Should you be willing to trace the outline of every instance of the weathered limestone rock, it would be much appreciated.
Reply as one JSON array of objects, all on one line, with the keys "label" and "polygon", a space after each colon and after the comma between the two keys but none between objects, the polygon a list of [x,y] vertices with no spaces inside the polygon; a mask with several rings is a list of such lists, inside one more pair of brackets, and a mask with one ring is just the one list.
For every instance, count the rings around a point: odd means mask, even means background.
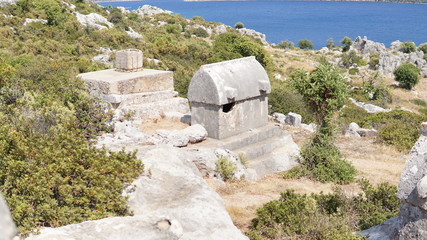
[{"label": "weathered limestone rock", "polygon": [[144,5],[133,11],[134,12],[138,14],[142,17],[149,16],[156,14],[164,13],[169,14],[173,13],[172,12],[167,10],[163,10],[163,9],[153,6],[148,5]]},{"label": "weathered limestone rock", "polygon": [[164,71],[148,69],[144,69],[143,71],[127,73],[129,72],[119,72],[112,69],[105,70],[80,74],[78,76],[87,83],[88,90],[97,95],[103,94],[105,95],[118,94],[122,95],[127,94],[162,91],[169,90],[173,90],[173,73],[169,71]]},{"label": "weathered limestone rock", "polygon": [[130,27],[128,27],[129,29],[129,31],[125,31],[131,38],[138,39],[142,38],[143,36],[139,33],[135,31]]},{"label": "weathered limestone rock", "polygon": [[148,213],[152,213],[158,216],[168,216],[170,220],[174,220],[182,225],[182,236],[180,240],[208,239],[239,240],[247,239],[233,224],[230,217],[225,209],[223,201],[220,196],[209,187],[194,164],[194,163],[188,160],[194,158],[191,152],[170,147],[158,148],[149,151],[140,158],[144,160],[145,168],[150,170],[152,176],[142,176],[133,183],[136,188],[135,192],[130,193],[129,198],[129,203],[131,208],[136,216]]},{"label": "weathered limestone rock", "polygon": [[11,240],[15,236],[17,232],[16,231],[15,225],[10,215],[10,213],[8,207],[1,194],[0,192],[0,240]]},{"label": "weathered limestone rock", "polygon": [[2,7],[12,4],[17,4],[15,3],[19,0],[0,0],[0,7]]},{"label": "weathered limestone rock", "polygon": [[158,139],[165,144],[169,144],[175,147],[184,147],[188,145],[188,143],[192,143],[192,144],[200,142],[206,139],[208,133],[201,124],[196,124],[186,128],[182,130],[163,130],[161,129],[156,131],[156,135],[154,137]]},{"label": "weathered limestone rock", "polygon": [[286,116],[285,114],[275,112],[275,113],[272,114],[272,117],[274,121],[282,124],[285,124]]},{"label": "weathered limestone rock", "polygon": [[76,17],[77,19],[83,26],[98,29],[105,29],[113,27],[113,24],[110,22],[104,17],[103,16],[96,13],[91,13],[87,15],[84,15],[77,12],[75,12]]},{"label": "weathered limestone rock", "polygon": [[252,29],[242,28],[241,29],[237,29],[239,33],[243,36],[251,36],[255,38],[255,39],[259,39],[264,45],[269,45],[269,44],[266,40],[266,35],[256,31]]},{"label": "weathered limestone rock", "polygon": [[389,220],[380,225],[376,226],[361,233],[362,236],[366,236],[371,240],[389,239],[394,240],[421,239],[427,239],[427,183],[427,121],[421,124],[421,132],[422,134],[410,152],[410,155],[402,172],[397,195],[402,202],[400,212],[398,217]]},{"label": "weathered limestone rock", "polygon": [[357,50],[363,54],[368,56],[371,52],[372,53],[378,54],[385,51],[386,49],[384,45],[384,44],[372,41],[367,39],[367,37],[361,38],[359,35],[353,43],[352,42],[352,47],[356,50]]},{"label": "weathered limestone rock", "polygon": [[137,49],[127,49],[125,50],[117,51],[116,54],[116,71],[121,72],[135,72],[142,71],[143,69],[143,52]]},{"label": "weathered limestone rock", "polygon": [[361,137],[365,137],[372,138],[378,135],[378,132],[374,129],[367,129],[359,127],[357,123],[351,122],[353,123],[350,123],[348,128],[345,132],[345,136],[348,137],[357,137],[355,138]]},{"label": "weathered limestone rock", "polygon": [[366,103],[360,102],[352,98],[349,98],[352,103],[359,107],[363,108],[365,110],[369,113],[387,112],[389,112],[392,110],[390,109],[385,109],[378,106],[372,104],[368,104]]},{"label": "weathered limestone rock", "polygon": [[297,127],[301,127],[301,122],[302,118],[301,115],[291,112],[289,112],[286,116],[285,123],[292,126]]},{"label": "weathered limestone rock", "polygon": [[23,26],[25,26],[29,24],[34,22],[38,22],[43,24],[47,24],[47,20],[41,19],[34,19],[26,18],[24,24],[23,22]]},{"label": "weathered limestone rock", "polygon": [[267,94],[271,92],[271,86],[267,74],[262,66],[258,63],[254,57],[248,57],[239,59],[212,64],[204,65],[195,73],[189,87],[188,94],[188,98],[192,105],[192,124],[201,124],[208,132],[208,136],[212,138],[221,139],[235,135],[267,124],[268,120],[268,113]]},{"label": "weathered limestone rock", "polygon": [[219,25],[218,25],[213,29],[216,34],[218,35],[224,33],[228,32],[227,31],[227,29],[226,25],[222,24],[221,24]]},{"label": "weathered limestone rock", "polygon": [[401,51],[401,44],[403,43],[398,40],[397,40],[393,42],[392,42],[390,46],[390,48],[392,51],[396,51],[397,52]]},{"label": "weathered limestone rock", "polygon": [[[235,165],[236,169],[233,176],[234,179],[248,178],[250,175],[247,171],[245,166],[244,166],[240,160],[238,155],[230,150],[218,148],[214,152],[217,157],[217,161],[219,157],[224,157],[229,161],[230,161]],[[219,177],[219,174],[218,173],[215,175]]]},{"label": "weathered limestone rock", "polygon": [[[204,153],[196,154],[191,151],[164,146],[158,146],[154,148],[130,145],[128,150],[138,149],[137,155],[143,162],[148,173],[141,176],[137,179],[122,193],[128,197],[128,203],[135,216],[128,217],[116,217],[80,223],[57,228],[42,228],[39,235],[29,237],[28,240],[55,240],[59,239],[76,240],[91,239],[110,240],[189,240],[200,239],[215,240],[219,239],[226,240],[249,240],[233,224],[225,208],[223,201],[219,195],[208,186],[193,162],[196,158],[203,157]],[[215,157],[212,151],[206,157]]]}]

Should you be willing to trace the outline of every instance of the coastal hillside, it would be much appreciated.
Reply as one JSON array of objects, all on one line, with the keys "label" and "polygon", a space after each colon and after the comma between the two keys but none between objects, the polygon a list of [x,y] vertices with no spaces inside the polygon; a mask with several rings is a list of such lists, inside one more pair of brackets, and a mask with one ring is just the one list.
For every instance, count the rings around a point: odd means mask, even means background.
[{"label": "coastal hillside", "polygon": [[[427,121],[427,44],[395,41],[390,48],[366,38],[351,39],[344,36],[339,45],[330,42],[319,50],[313,50],[313,44],[307,39],[296,43],[285,41],[275,45],[267,42],[264,34],[243,27],[238,29],[219,23],[206,21],[200,16],[187,19],[156,7],[145,5],[133,11],[122,8],[102,7],[93,2],[84,0],[0,0],[0,191],[6,204],[0,199],[0,220],[8,220],[8,239],[14,235],[31,240],[40,239],[80,239],[83,235],[90,239],[222,239],[226,240],[307,239],[362,239],[358,233],[399,215],[400,200],[395,196],[400,174],[413,146],[422,146],[420,123]],[[267,124],[232,137],[225,142],[209,138],[205,127],[191,123],[188,88],[197,70],[213,68],[212,75],[228,64],[239,67],[237,72],[263,78],[240,85],[254,87],[254,94],[269,94],[263,113]],[[139,66],[123,74],[151,74],[153,82],[136,90],[135,79],[125,79],[118,88],[94,77],[109,78],[123,73],[113,70],[135,55]],[[227,102],[218,108],[224,118],[233,119],[237,106]],[[239,90],[224,86],[227,101],[235,97]],[[218,89],[206,87],[197,90],[209,92]]]},{"label": "coastal hillside", "polygon": [[[320,1],[342,1],[347,2],[345,1],[356,2],[382,2],[401,3],[405,3],[422,4],[426,4],[427,2],[426,0],[317,0]],[[225,1],[223,0],[185,0],[183,1],[193,2],[212,1]],[[230,0],[233,1],[252,1],[250,0]],[[107,0],[108,1],[97,1],[100,2],[111,2]],[[312,0],[301,0],[304,1],[314,1]],[[283,0],[281,1],[285,1],[287,0]],[[110,1],[113,2],[115,1]]]}]

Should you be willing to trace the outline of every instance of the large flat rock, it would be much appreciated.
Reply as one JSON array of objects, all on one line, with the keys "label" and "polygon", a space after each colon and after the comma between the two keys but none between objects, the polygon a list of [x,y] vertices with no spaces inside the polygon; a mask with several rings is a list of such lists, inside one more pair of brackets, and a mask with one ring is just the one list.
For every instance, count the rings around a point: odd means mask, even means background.
[{"label": "large flat rock", "polygon": [[153,92],[170,90],[174,91],[173,82],[173,73],[170,71],[164,71],[147,69],[137,72],[119,72],[112,69],[86,73],[77,75],[86,83],[88,88],[92,93],[108,95],[113,94],[127,94],[149,92]]}]

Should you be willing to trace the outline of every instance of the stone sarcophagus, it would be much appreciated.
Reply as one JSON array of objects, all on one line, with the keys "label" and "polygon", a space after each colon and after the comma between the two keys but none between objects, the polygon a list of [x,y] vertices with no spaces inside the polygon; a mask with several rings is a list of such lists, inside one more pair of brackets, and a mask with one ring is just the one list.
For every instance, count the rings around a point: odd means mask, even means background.
[{"label": "stone sarcophagus", "polygon": [[239,59],[212,64],[204,65],[195,73],[190,83],[188,93],[188,98],[191,103],[192,108],[191,113],[191,124],[202,124],[207,131],[209,137],[217,139],[222,139],[256,128],[266,125],[268,122],[268,101],[267,94],[271,92],[270,82],[267,73],[260,63],[253,56]]}]

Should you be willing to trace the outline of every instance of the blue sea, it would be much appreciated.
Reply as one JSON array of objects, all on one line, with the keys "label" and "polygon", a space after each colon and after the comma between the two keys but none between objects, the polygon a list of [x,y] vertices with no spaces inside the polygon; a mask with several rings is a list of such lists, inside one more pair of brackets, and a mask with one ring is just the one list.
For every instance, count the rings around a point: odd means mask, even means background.
[{"label": "blue sea", "polygon": [[223,1],[201,2],[185,2],[181,0],[147,0],[143,1],[121,2],[109,2],[99,3],[103,6],[122,6],[128,9],[133,10],[145,4],[156,6],[163,9],[169,10],[188,18],[199,15],[208,21],[221,22],[232,27],[237,22],[243,22],[245,26],[265,34],[269,42],[278,43],[284,40],[288,40],[296,43],[300,40],[305,39],[311,40],[317,49],[325,46],[328,38],[333,38],[336,44],[346,35],[353,39],[359,36],[366,36],[371,40],[384,43],[388,47],[394,40],[407,41],[412,41],[418,44],[427,42],[427,5],[372,2],[337,2],[315,1]]}]

